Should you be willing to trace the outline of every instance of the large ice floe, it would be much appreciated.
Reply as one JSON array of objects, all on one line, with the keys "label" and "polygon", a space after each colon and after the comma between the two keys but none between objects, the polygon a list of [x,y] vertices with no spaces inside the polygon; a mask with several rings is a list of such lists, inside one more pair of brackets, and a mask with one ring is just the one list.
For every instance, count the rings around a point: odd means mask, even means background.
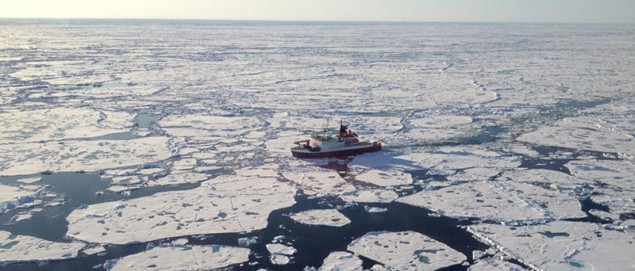
[{"label": "large ice floe", "polygon": [[218,245],[172,245],[168,244],[158,246],[137,254],[130,255],[119,259],[108,261],[104,266],[109,270],[115,271],[122,270],[189,270],[193,271],[198,270],[215,270],[246,262],[249,260],[250,249]]},{"label": "large ice floe", "polygon": [[618,215],[621,214],[631,214],[635,213],[635,182],[633,181],[635,177],[635,162],[631,160],[578,160],[569,162],[565,165],[571,172],[575,176],[584,179],[597,186],[593,193],[590,197],[594,202],[599,203],[609,208],[611,213]]},{"label": "large ice floe", "polygon": [[468,170],[474,170],[475,177],[478,179],[486,179],[495,175],[503,169],[514,168],[520,166],[521,162],[518,157],[508,156],[504,156],[495,152],[468,148],[445,147],[427,151],[413,151],[405,153],[396,152],[382,152],[369,154],[356,157],[349,165],[353,170],[360,169],[393,169],[402,170],[432,170],[443,175],[453,175],[462,171]]},{"label": "large ice floe", "polygon": [[4,231],[0,231],[0,264],[6,264],[20,262],[41,262],[53,260],[62,260],[77,257],[79,250],[83,248],[85,244],[80,242],[62,243],[53,242],[29,236],[21,235],[14,235],[9,232]]},{"label": "large ice floe", "polygon": [[86,108],[64,108],[57,107],[49,109],[41,109],[30,111],[8,111],[0,113],[0,127],[4,127],[0,136],[0,144],[13,143],[27,143],[31,142],[63,140],[85,138],[92,138],[112,134],[125,132],[129,131],[132,126],[134,115],[124,112],[102,111]]},{"label": "large ice floe", "polygon": [[0,175],[24,175],[50,171],[58,172],[95,171],[110,168],[121,167],[162,160],[168,158],[172,155],[167,147],[167,137],[154,137],[125,140],[116,140],[108,139],[108,135],[126,133],[132,128],[134,115],[124,112],[107,111],[84,108],[69,108],[57,107],[49,109],[41,109],[30,111],[8,111],[0,113],[0,124],[4,127],[0,137]]},{"label": "large ice floe", "polygon": [[434,270],[453,265],[460,264],[468,259],[462,253],[458,252],[444,244],[419,233],[410,231],[402,232],[370,232],[348,244],[348,250],[365,257],[369,258],[396,270]]},{"label": "large ice floe", "polygon": [[0,144],[0,175],[22,175],[39,173],[44,171],[63,172],[91,172],[105,169],[137,165],[163,160],[172,157],[167,145],[169,139],[165,137],[147,137],[129,140],[72,140],[60,142],[54,141],[17,144]]},{"label": "large ice floe", "polygon": [[553,126],[544,126],[539,128],[535,131],[521,135],[518,139],[519,141],[537,144],[595,151],[614,153],[623,153],[632,157],[635,156],[635,139],[632,134],[634,128],[619,124],[621,123],[627,123],[633,119],[624,117],[605,119],[598,117],[590,117],[584,116],[579,117],[566,118],[558,122]]},{"label": "large ice floe", "polygon": [[527,222],[554,219],[586,217],[585,213],[580,210],[580,204],[577,198],[528,184],[504,182],[477,181],[450,186],[435,190],[425,190],[409,196],[401,198],[397,201],[408,204],[427,208],[446,216],[461,218],[478,218],[482,220],[490,220],[500,222]]},{"label": "large ice floe", "polygon": [[632,252],[635,248],[635,235],[631,232],[624,232],[604,229],[600,225],[589,223],[558,221],[545,224],[515,227],[509,227],[504,225],[484,224],[469,226],[469,230],[479,237],[488,242],[509,256],[537,270],[629,270],[635,268],[635,260],[632,256]]},{"label": "large ice floe", "polygon": [[239,232],[248,232],[266,227],[269,213],[275,210],[290,206],[295,203],[294,197],[295,189],[291,186],[272,177],[252,176],[238,175],[224,175],[205,182],[198,188],[189,190],[166,192],[129,200],[109,202],[91,205],[74,211],[66,218],[69,223],[67,235],[74,238],[91,242],[121,244],[150,241],[170,237],[200,234]]},{"label": "large ice floe", "polygon": [[398,194],[394,191],[390,189],[379,189],[356,186],[344,180],[336,171],[317,168],[313,166],[303,166],[303,168],[283,172],[282,175],[286,178],[295,183],[303,190],[305,194],[320,196],[336,196],[348,202],[374,203],[372,202],[383,203],[392,202],[398,198]]},{"label": "large ice floe", "polygon": [[290,217],[297,222],[309,225],[327,226],[336,227],[341,227],[346,225],[351,222],[348,218],[338,211],[331,209],[325,210],[311,210],[305,211],[298,213],[292,214]]}]

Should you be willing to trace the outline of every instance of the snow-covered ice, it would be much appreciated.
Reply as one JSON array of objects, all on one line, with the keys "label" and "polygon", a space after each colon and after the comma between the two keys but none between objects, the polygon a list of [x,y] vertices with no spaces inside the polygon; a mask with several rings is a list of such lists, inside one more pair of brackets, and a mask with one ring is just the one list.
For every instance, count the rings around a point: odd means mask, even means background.
[{"label": "snow-covered ice", "polygon": [[46,186],[34,185],[21,185],[17,186],[0,184],[0,215],[16,209],[30,208],[31,207],[47,204],[52,204],[55,202],[59,203],[62,200],[55,194],[49,191]]},{"label": "snow-covered ice", "polygon": [[469,226],[470,231],[491,243],[508,255],[536,269],[549,270],[599,270],[624,270],[635,266],[635,260],[632,256],[632,252],[635,248],[635,237],[632,233],[606,230],[598,224],[578,222],[555,221],[547,224],[513,227],[509,227],[504,225],[484,224]]},{"label": "snow-covered ice", "polygon": [[270,254],[270,260],[272,264],[279,265],[284,265],[288,264],[291,260],[291,256],[295,254],[297,251],[295,248],[281,244],[267,244],[266,247]]},{"label": "snow-covered ice", "polygon": [[[359,245],[373,238],[365,252],[341,251],[351,237],[404,224],[399,210],[429,209],[438,212],[424,219],[456,222],[456,218],[473,217],[471,228],[506,247],[508,254],[547,270],[631,267],[630,259],[620,257],[632,248],[634,201],[635,113],[632,91],[635,87],[632,46],[635,29],[630,25],[434,24],[398,24],[237,22],[0,20],[0,205],[6,230],[41,237],[76,239],[89,242],[79,258],[113,257],[100,250],[111,245],[152,241],[145,252],[133,254],[124,245],[117,269],[170,269],[175,259],[190,259],[183,267],[196,267],[195,253],[210,246],[187,245],[183,240],[202,233],[201,243],[228,236],[230,241],[260,251],[257,236],[288,236],[285,241],[272,241],[298,250],[293,256],[277,253],[275,261],[295,270],[324,261],[323,271],[339,267],[358,271],[365,256],[380,262],[370,270],[414,269],[442,254],[414,253],[429,244],[442,245],[423,237],[431,227],[404,228],[420,232],[380,233],[359,238]],[[300,160],[290,156],[291,144],[325,128],[334,130],[341,120],[367,140],[385,139],[384,150],[347,159]],[[322,258],[306,263],[305,231],[327,231],[338,235],[352,227],[316,227],[287,219],[285,215],[300,216],[322,208],[343,210],[351,224],[372,227],[361,232],[357,228],[339,240],[324,240]],[[69,189],[61,172],[90,172],[107,182],[84,197]],[[223,266],[244,263],[246,269],[276,269],[266,253],[255,252],[249,260],[247,249],[236,252],[241,261],[222,258]],[[496,255],[479,259],[469,270],[517,268]],[[45,232],[36,224],[17,228],[36,219],[59,224]],[[319,223],[347,221],[332,211],[311,218],[332,220]],[[463,255],[457,254],[441,266],[467,264]],[[462,251],[474,251],[461,240],[445,244]],[[49,252],[72,256],[77,253],[52,246]],[[66,235],[56,218],[67,216],[69,226]],[[354,221],[368,215],[379,224]],[[50,269],[64,269],[64,263],[52,262]],[[69,265],[83,264],[85,259],[69,260]],[[64,199],[68,205],[50,208]],[[105,268],[118,262],[108,258]],[[404,203],[417,207],[394,208]]]},{"label": "snow-covered ice", "polygon": [[625,129],[619,125],[612,125],[612,123],[627,123],[633,120],[625,116],[620,118],[604,119],[597,117],[585,117],[579,117],[565,118],[557,123],[553,126],[544,126],[539,128],[535,131],[521,135],[518,140],[522,142],[545,145],[604,152],[619,153],[630,155],[631,157],[635,155],[635,139],[632,134],[632,127]]},{"label": "snow-covered ice", "polygon": [[408,173],[397,171],[370,170],[369,170],[367,171],[355,176],[355,180],[364,182],[372,184],[379,186],[392,186],[407,185],[412,184],[412,177]]},{"label": "snow-covered ice", "polygon": [[80,242],[62,243],[53,242],[29,236],[21,235],[14,235],[9,232],[4,231],[0,231],[0,264],[5,264],[19,262],[30,262],[34,261],[41,262],[53,260],[59,260],[77,257],[79,250],[83,248],[85,244]]},{"label": "snow-covered ice", "polygon": [[355,253],[374,260],[387,266],[399,270],[434,270],[452,265],[459,264],[467,259],[465,255],[456,251],[444,244],[419,233],[411,231],[405,231],[403,232],[370,232],[352,242],[347,249]]},{"label": "snow-covered ice", "polygon": [[190,246],[184,245],[160,245],[149,250],[121,258],[107,263],[108,270],[116,271],[121,270],[213,270],[227,267],[249,261],[250,249],[217,245],[209,245],[205,246],[201,245]]},{"label": "snow-covered ice", "polygon": [[330,253],[326,259],[324,259],[322,266],[317,270],[322,271],[342,271],[346,270],[351,271],[363,271],[363,261],[358,257],[348,252],[340,251],[335,251]]},{"label": "snow-covered ice", "polygon": [[494,270],[501,271],[522,271],[527,270],[522,267],[506,261],[490,258],[479,260],[476,264],[472,265],[468,268],[468,271],[490,271]]},{"label": "snow-covered ice", "polygon": [[346,225],[351,222],[348,218],[338,211],[333,209],[328,209],[324,210],[310,210],[292,214],[290,217],[297,222],[309,225],[327,226],[336,227],[341,227]]},{"label": "snow-covered ice", "polygon": [[609,160],[577,160],[569,162],[565,165],[573,175],[599,187],[593,191],[597,192],[591,195],[591,199],[595,202],[609,207],[611,213],[618,215],[623,213],[627,214],[631,213],[635,213],[635,201],[632,200],[635,193],[635,182],[633,182],[635,175],[635,162],[631,160],[621,160],[617,161]]},{"label": "snow-covered ice", "polygon": [[478,218],[482,220],[491,220],[501,222],[527,221],[583,217],[587,216],[581,210],[579,202],[576,198],[529,184],[507,182],[509,183],[482,181],[477,181],[450,186],[435,190],[425,190],[398,200],[400,202],[416,206],[424,207],[446,216],[461,218]]},{"label": "snow-covered ice", "polygon": [[150,186],[171,185],[175,185],[191,183],[196,183],[201,182],[208,179],[207,175],[202,173],[188,172],[183,173],[174,173],[148,182],[147,185]]},{"label": "snow-covered ice", "polygon": [[0,144],[0,175],[20,175],[40,173],[44,171],[63,172],[77,172],[81,171],[90,172],[106,169],[137,165],[163,160],[172,157],[167,145],[169,139],[165,137],[147,137],[130,140],[71,140],[60,142],[50,141],[19,144]]},{"label": "snow-covered ice", "polygon": [[223,175],[205,182],[197,189],[161,193],[125,201],[116,201],[90,205],[83,209],[76,209],[66,218],[69,223],[67,236],[91,242],[121,244],[143,242],[171,237],[199,234],[238,232],[247,232],[267,227],[267,217],[271,211],[290,206],[295,202],[293,196],[295,192],[294,188],[274,178],[253,177],[237,175]]},{"label": "snow-covered ice", "polygon": [[281,173],[284,177],[297,184],[303,190],[305,194],[312,195],[318,195],[322,196],[327,195],[340,195],[349,192],[355,191],[356,188],[351,184],[348,183],[333,170],[321,170],[310,165],[308,168],[294,171],[285,172]]}]

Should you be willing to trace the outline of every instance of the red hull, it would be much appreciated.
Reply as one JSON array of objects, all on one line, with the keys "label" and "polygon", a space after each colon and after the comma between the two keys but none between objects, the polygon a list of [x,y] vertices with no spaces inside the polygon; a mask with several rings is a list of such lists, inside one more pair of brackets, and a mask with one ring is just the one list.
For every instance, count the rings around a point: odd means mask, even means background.
[{"label": "red hull", "polygon": [[311,152],[299,151],[291,150],[293,156],[297,158],[318,158],[341,157],[345,157],[362,154],[362,153],[375,152],[381,150],[382,146],[378,143],[376,143],[365,148],[358,148],[346,150],[332,151],[324,151],[326,152],[318,151]]}]

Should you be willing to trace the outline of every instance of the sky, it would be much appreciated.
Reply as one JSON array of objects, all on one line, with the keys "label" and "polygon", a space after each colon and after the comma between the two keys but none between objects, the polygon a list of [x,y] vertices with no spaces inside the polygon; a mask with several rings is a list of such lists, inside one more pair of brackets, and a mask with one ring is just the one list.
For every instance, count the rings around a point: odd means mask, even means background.
[{"label": "sky", "polygon": [[0,18],[127,18],[150,19],[199,19],[222,20],[280,20],[303,21],[411,21],[434,22],[525,22],[588,23],[635,23],[635,0],[0,0]]}]

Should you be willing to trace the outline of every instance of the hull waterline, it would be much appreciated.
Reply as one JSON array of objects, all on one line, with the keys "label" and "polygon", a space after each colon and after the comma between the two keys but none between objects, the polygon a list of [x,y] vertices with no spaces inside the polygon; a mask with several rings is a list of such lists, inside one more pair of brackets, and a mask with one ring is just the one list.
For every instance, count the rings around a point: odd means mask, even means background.
[{"label": "hull waterline", "polygon": [[381,150],[382,147],[381,144],[374,144],[367,147],[362,148],[346,149],[342,150],[322,151],[309,151],[305,149],[301,148],[295,148],[291,150],[293,156],[297,158],[318,158],[341,157],[346,157],[371,152],[375,152]]}]

